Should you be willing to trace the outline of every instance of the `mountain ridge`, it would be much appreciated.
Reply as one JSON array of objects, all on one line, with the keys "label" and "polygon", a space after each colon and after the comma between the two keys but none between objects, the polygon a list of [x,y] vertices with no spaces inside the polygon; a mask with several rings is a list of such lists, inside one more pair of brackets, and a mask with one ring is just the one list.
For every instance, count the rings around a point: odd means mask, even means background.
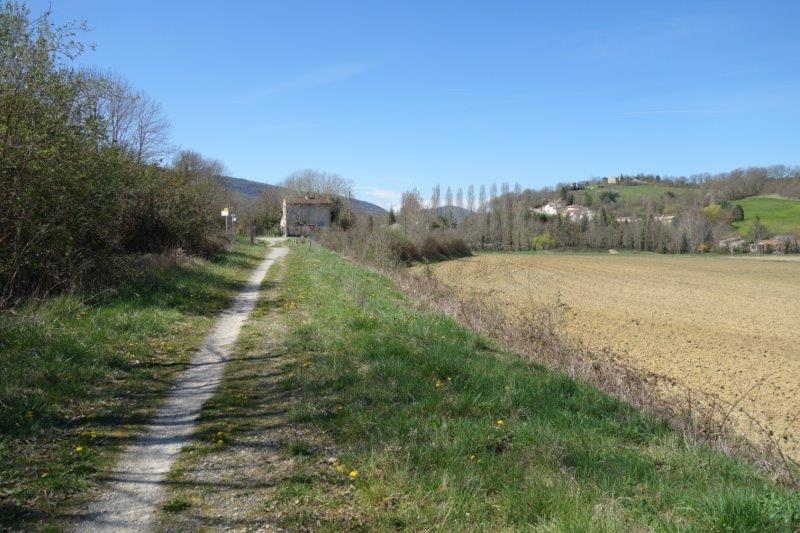
[{"label": "mountain ridge", "polygon": [[[281,186],[247,179],[228,176],[224,176],[224,186],[229,190],[239,193],[248,198],[255,198],[261,195],[264,191],[271,190],[281,194],[289,194],[290,190]],[[388,212],[378,205],[362,200],[351,198],[350,203],[353,210],[361,214],[379,216],[386,215]]]}]

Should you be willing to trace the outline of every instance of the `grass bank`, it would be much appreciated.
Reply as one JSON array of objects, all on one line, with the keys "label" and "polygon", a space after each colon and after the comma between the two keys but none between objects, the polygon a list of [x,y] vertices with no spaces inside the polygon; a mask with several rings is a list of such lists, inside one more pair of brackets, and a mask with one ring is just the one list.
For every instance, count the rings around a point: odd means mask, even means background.
[{"label": "grass bank", "polygon": [[745,215],[744,220],[733,224],[742,235],[746,235],[750,229],[756,217],[773,233],[793,233],[800,232],[800,200],[775,196],[754,196],[733,202],[742,207]]},{"label": "grass bank", "polygon": [[283,527],[303,530],[468,530],[609,531],[652,530],[737,531],[793,531],[800,526],[800,495],[773,483],[751,467],[701,445],[691,444],[660,420],[649,417],[593,388],[499,350],[484,338],[462,328],[447,316],[412,309],[386,278],[353,265],[321,248],[297,247],[289,259],[282,293],[289,329],[286,348],[291,363],[284,369],[283,386],[299,399],[289,412],[289,423],[311,430],[282,452],[295,458],[293,470],[275,483],[275,499],[262,511]]},{"label": "grass bank", "polygon": [[152,410],[221,311],[264,255],[264,247],[239,243],[210,262],[192,258],[177,266],[156,270],[111,292],[90,298],[80,294],[56,297],[0,314],[0,527],[19,528],[49,522],[67,506],[90,494],[95,474],[109,464],[118,450],[127,443]]}]

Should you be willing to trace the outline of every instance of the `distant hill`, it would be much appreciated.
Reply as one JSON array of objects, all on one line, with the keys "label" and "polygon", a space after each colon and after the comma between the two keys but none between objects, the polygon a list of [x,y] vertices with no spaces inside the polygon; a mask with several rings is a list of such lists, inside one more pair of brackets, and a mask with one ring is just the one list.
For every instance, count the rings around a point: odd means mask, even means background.
[{"label": "distant hill", "polygon": [[449,205],[451,206],[443,206],[436,208],[435,212],[437,216],[453,220],[456,224],[460,224],[465,220],[473,215],[474,213],[468,209],[462,207]]},{"label": "distant hill", "polygon": [[[226,186],[229,190],[237,192],[248,198],[255,198],[259,196],[266,190],[273,190],[282,195],[290,194],[289,190],[280,186],[239,178],[226,177]],[[379,216],[388,214],[386,210],[375,204],[354,198],[350,200],[352,209],[361,214]]]}]

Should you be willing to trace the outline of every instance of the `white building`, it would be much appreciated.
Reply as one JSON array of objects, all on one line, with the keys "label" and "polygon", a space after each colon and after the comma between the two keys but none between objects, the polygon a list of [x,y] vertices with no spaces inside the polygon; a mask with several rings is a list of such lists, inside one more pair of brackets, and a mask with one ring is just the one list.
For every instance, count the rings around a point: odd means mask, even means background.
[{"label": "white building", "polygon": [[542,207],[533,209],[533,212],[550,216],[563,216],[574,222],[579,222],[584,216],[587,220],[591,220],[594,218],[594,214],[588,207],[577,205],[566,206],[562,201],[556,201],[554,202],[550,202]]}]

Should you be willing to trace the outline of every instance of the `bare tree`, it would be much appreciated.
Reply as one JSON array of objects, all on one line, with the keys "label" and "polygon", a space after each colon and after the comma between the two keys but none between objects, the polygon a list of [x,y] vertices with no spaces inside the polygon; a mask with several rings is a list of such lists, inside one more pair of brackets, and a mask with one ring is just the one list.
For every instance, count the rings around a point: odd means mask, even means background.
[{"label": "bare tree", "polygon": [[483,183],[480,187],[479,194],[479,208],[481,212],[485,212],[486,208],[487,197],[486,196],[486,187]]},{"label": "bare tree", "polygon": [[468,185],[467,194],[467,208],[471,211],[475,211],[475,190],[474,185]]},{"label": "bare tree", "polygon": [[419,191],[413,190],[402,193],[401,206],[398,218],[400,223],[405,231],[410,231],[415,229],[422,221],[421,213],[423,201]]},{"label": "bare tree", "polygon": [[352,184],[351,180],[344,178],[337,174],[310,169],[305,169],[291,173],[283,182],[283,186],[302,194],[327,194],[349,199],[352,195]]},{"label": "bare tree", "polygon": [[104,117],[107,127],[108,136],[111,143],[127,147],[133,131],[135,120],[135,114],[138,96],[128,81],[123,77],[113,73],[101,73],[89,70],[88,77],[98,92],[98,113]]},{"label": "bare tree", "polygon": [[94,116],[101,118],[105,126],[108,142],[125,149],[140,163],[150,162],[159,157],[165,156],[170,150],[168,146],[170,123],[166,118],[160,104],[141,91],[137,92],[125,78],[112,72],[101,72],[89,69],[81,72],[78,76],[82,83],[85,105]]},{"label": "bare tree", "polygon": [[455,205],[462,208],[464,207],[464,192],[462,187],[458,187],[455,198]]},{"label": "bare tree", "polygon": [[170,123],[164,114],[162,106],[141,91],[137,96],[134,113],[134,124],[133,135],[130,143],[131,149],[140,163],[150,162],[169,153],[168,141],[169,137]]},{"label": "bare tree", "polygon": [[445,201],[445,205],[448,206],[452,206],[453,204],[453,194],[452,190],[450,186],[448,186],[446,190]]},{"label": "bare tree", "polygon": [[441,200],[441,188],[439,184],[437,184],[432,187],[430,202],[430,208],[434,210],[440,206]]}]

